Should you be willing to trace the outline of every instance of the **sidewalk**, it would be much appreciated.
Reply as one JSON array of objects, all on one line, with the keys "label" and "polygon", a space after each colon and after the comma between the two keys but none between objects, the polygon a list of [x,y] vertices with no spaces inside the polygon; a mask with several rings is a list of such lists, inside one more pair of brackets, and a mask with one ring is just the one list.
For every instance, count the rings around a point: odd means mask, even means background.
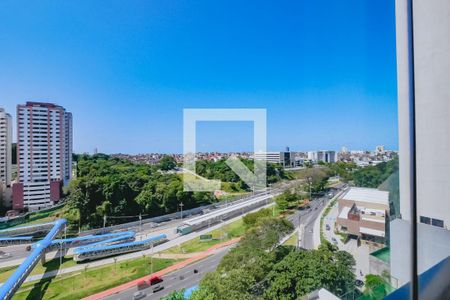
[{"label": "sidewalk", "polygon": [[[351,254],[354,258],[356,263],[354,273],[356,275],[357,279],[364,280],[365,275],[369,274],[370,270],[369,259],[370,250],[368,246],[364,244],[358,246],[356,239],[351,239],[345,244],[341,241],[341,237],[334,232],[336,219],[338,215],[338,204],[337,202],[331,209],[329,214],[324,218],[323,227],[322,229],[325,237],[329,242],[333,244],[332,239],[334,238],[337,242],[336,246],[341,250],[345,251]],[[330,230],[326,230],[327,223],[330,227]]]},{"label": "sidewalk", "polygon": [[[334,201],[338,198],[344,193],[346,192],[346,189],[344,189],[339,192],[325,204],[323,208],[322,208],[320,213],[316,220],[315,219],[313,234],[314,232],[313,239],[314,249],[318,249],[321,243],[321,239],[320,235],[321,231],[320,225],[322,217],[325,211],[331,204]],[[324,224],[323,227],[324,232],[325,230],[325,226]],[[325,218],[323,223],[325,224]]]},{"label": "sidewalk", "polygon": [[161,277],[169,273],[182,268],[190,264],[200,260],[212,254],[217,249],[232,245],[240,241],[240,238],[237,238],[215,245],[211,247],[207,250],[197,255],[186,260],[154,273],[121,285],[99,293],[83,298],[83,300],[95,300],[104,298],[120,292],[127,289],[131,288],[137,285],[137,283],[143,280],[149,280],[152,276],[157,276]]}]

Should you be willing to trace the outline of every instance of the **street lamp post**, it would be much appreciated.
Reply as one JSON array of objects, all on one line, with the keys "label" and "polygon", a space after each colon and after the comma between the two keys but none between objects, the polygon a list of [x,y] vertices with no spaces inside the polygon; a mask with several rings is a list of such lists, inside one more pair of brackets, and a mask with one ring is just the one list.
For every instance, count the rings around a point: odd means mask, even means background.
[{"label": "street lamp post", "polygon": [[60,254],[60,267],[61,269],[62,261],[62,242],[60,242],[60,252],[59,250]]},{"label": "street lamp post", "polygon": [[151,246],[150,262],[151,271],[150,274],[153,274],[153,242]]},{"label": "street lamp post", "polygon": [[312,179],[310,176],[308,179],[309,186],[310,200],[311,202],[312,200],[312,191],[311,187],[312,183]]},{"label": "street lamp post", "polygon": [[183,207],[184,205],[181,201],[179,205],[180,206],[181,220],[183,220]]},{"label": "street lamp post", "polygon": [[103,218],[103,229],[102,232],[103,230],[103,234],[106,226],[107,217],[106,213]]},{"label": "street lamp post", "polygon": [[81,212],[79,208],[78,210],[78,234],[82,233],[81,232]]}]

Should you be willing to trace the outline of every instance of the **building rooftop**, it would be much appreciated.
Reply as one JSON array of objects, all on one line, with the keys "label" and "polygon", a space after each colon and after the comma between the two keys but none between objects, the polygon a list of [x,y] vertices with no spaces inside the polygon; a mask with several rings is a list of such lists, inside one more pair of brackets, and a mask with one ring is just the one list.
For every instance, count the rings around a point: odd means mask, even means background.
[{"label": "building rooftop", "polygon": [[360,227],[360,233],[366,234],[374,236],[385,237],[385,232],[381,230],[378,230],[366,227]]},{"label": "building rooftop", "polygon": [[348,200],[365,202],[383,204],[389,206],[389,191],[381,191],[377,189],[371,188],[361,188],[353,187],[346,193],[345,193],[341,199]]},{"label": "building rooftop", "polygon": [[351,207],[344,206],[342,210],[338,217],[343,219],[347,219],[348,218],[348,214],[351,208]]}]

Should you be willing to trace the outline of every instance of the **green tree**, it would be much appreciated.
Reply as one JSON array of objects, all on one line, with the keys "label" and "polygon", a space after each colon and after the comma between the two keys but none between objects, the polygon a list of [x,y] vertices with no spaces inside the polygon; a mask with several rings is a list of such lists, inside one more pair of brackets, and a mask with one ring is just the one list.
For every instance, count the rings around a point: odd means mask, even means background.
[{"label": "green tree", "polygon": [[187,300],[184,296],[184,289],[183,289],[179,291],[174,291],[165,297],[164,300]]},{"label": "green tree", "polygon": [[191,295],[190,300],[228,300],[232,299],[241,300],[253,300],[254,298],[249,291],[250,288],[255,282],[254,278],[248,273],[241,269],[235,269],[225,273],[214,272],[208,273],[201,282],[198,289]]},{"label": "green tree", "polygon": [[383,299],[389,292],[388,285],[383,277],[376,275],[373,274],[369,274],[365,276],[365,285],[364,294],[367,298],[372,299]]},{"label": "green tree", "polygon": [[[162,174],[153,167],[145,164],[137,164],[124,160],[110,157],[102,154],[92,156],[84,155],[77,156],[77,171],[78,177],[70,183],[67,196],[68,208],[66,215],[69,220],[70,226],[78,228],[78,220],[72,215],[74,210],[78,210],[80,214],[79,222],[83,225],[89,227],[97,227],[102,225],[104,215],[113,216],[127,216],[134,215],[136,220],[139,213],[155,216],[177,211],[177,206],[182,201],[186,210],[200,205],[212,203],[215,199],[212,193],[200,193],[184,192],[181,177],[175,174]],[[110,219],[107,224],[115,223],[116,219]]]},{"label": "green tree", "polygon": [[243,217],[243,221],[247,228],[253,227],[258,221],[258,220],[262,218],[271,216],[272,214],[272,210],[268,208],[264,209],[262,209],[258,211],[253,213],[249,213]]},{"label": "green tree", "polygon": [[195,292],[193,299],[255,299],[252,292],[260,281],[264,279],[273,266],[280,258],[287,254],[282,251],[278,251],[276,247],[282,237],[293,230],[293,224],[284,219],[268,217],[264,217],[259,219],[252,228],[248,230],[237,247],[235,247],[223,258],[215,272],[207,274],[205,278],[200,282],[199,290]]},{"label": "green tree", "polygon": [[398,160],[397,158],[390,161],[381,163],[375,166],[368,166],[355,171],[353,175],[354,182],[356,186],[377,188],[381,184],[392,174],[398,171]]},{"label": "green tree", "polygon": [[176,166],[177,165],[175,160],[173,157],[165,155],[159,162],[158,165],[161,170],[166,171],[174,169]]},{"label": "green tree", "polygon": [[285,211],[289,206],[289,202],[283,197],[277,197],[275,200],[276,203],[278,208],[281,210],[279,211]]},{"label": "green tree", "polygon": [[345,252],[337,251],[327,247],[322,247],[318,250],[302,251],[295,251],[291,252],[272,268],[267,277],[268,286],[264,294],[264,299],[296,299],[317,289],[324,287],[336,295],[341,295],[354,289],[354,275],[351,270],[355,263],[351,255]]}]

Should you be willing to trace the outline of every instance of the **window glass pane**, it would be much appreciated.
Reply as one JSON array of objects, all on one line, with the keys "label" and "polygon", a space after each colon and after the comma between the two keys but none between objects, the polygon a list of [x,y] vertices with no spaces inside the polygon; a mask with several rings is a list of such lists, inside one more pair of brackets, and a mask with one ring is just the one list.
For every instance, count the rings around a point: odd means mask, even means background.
[{"label": "window glass pane", "polygon": [[[1,3],[0,94],[0,242],[1,298],[59,298],[158,299],[174,293],[170,299],[362,299],[406,299],[417,274],[422,299],[442,298],[439,284],[424,285],[424,278],[444,278],[436,275],[450,255],[450,141],[450,59],[450,1],[371,1],[273,1],[115,1],[106,6],[99,0],[86,2]],[[44,272],[71,268],[70,276],[55,275],[57,280],[39,279]],[[414,2],[413,14],[407,10],[409,2]]]}]

